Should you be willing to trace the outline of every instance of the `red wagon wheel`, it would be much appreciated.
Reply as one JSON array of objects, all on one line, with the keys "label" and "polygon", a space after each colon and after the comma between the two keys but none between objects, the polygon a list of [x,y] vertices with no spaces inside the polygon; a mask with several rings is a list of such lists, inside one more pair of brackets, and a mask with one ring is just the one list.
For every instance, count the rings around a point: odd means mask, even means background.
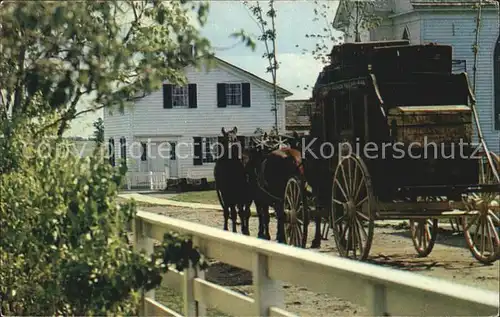
[{"label": "red wagon wheel", "polygon": [[410,219],[410,229],[413,243],[415,248],[417,252],[420,257],[424,257],[428,256],[431,252],[434,246],[437,237],[438,229],[438,219],[420,219],[416,220]]},{"label": "red wagon wheel", "polygon": [[[500,218],[498,204],[500,201],[500,195],[497,193],[482,193],[472,195],[472,199],[481,203],[476,213],[463,219],[464,235],[469,248],[473,256],[479,261],[485,264],[489,264],[495,262],[500,256],[500,240],[499,236],[500,224]],[[498,180],[495,178],[491,167],[486,160],[480,160],[480,167],[479,184],[498,184]],[[491,152],[496,170],[500,172],[500,158]]]},{"label": "red wagon wheel", "polygon": [[297,177],[291,177],[288,181],[286,185],[284,199],[285,230],[285,240],[288,245],[292,245],[298,247],[305,248],[307,240],[307,228],[309,224],[309,215],[305,201],[302,183]]},{"label": "red wagon wheel", "polygon": [[351,257],[355,259],[364,260],[368,257],[373,239],[374,227],[374,220],[375,200],[374,200],[370,176],[366,166],[360,158],[354,155],[350,155],[340,159],[335,171],[332,189],[331,220],[331,226],[339,254],[344,257]]}]

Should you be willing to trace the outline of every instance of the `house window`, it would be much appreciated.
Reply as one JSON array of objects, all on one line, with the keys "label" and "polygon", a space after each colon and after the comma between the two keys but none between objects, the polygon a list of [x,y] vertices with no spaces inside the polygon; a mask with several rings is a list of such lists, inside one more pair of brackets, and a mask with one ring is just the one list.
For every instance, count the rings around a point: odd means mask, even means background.
[{"label": "house window", "polygon": [[141,142],[142,147],[141,160],[142,161],[147,161],[147,143]]},{"label": "house window", "polygon": [[234,106],[241,106],[242,104],[242,85],[239,83],[229,83],[231,84],[226,84],[226,97],[227,105]]},{"label": "house window", "polygon": [[217,151],[217,146],[218,138],[216,137],[205,137],[207,138],[203,138],[202,143],[203,153],[202,162],[205,163],[210,163],[215,162],[216,159],[218,154]]},{"label": "house window", "polygon": [[172,103],[173,107],[188,107],[189,105],[189,90],[187,85],[185,86],[173,86],[172,89]]}]

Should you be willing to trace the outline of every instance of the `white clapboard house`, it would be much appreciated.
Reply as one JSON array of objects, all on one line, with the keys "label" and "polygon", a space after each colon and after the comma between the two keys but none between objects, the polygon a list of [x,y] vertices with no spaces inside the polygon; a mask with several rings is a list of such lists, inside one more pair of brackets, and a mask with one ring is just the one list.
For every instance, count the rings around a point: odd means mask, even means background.
[{"label": "white clapboard house", "polygon": [[[188,85],[179,88],[165,81],[161,90],[134,100],[134,105],[123,112],[104,110],[105,137],[112,149],[111,162],[117,165],[125,156],[128,169],[128,188],[146,187],[153,189],[164,189],[168,181],[173,184],[177,180],[196,183],[213,180],[213,170],[217,152],[212,147],[221,135],[221,127],[229,130],[236,126],[243,141],[248,142],[258,128],[268,132],[275,125],[273,90],[272,84],[257,76],[217,57],[212,67],[203,66],[202,71],[190,66],[185,69]],[[278,87],[278,131],[284,134],[285,126],[285,115],[284,98],[293,95],[288,90]]]}]

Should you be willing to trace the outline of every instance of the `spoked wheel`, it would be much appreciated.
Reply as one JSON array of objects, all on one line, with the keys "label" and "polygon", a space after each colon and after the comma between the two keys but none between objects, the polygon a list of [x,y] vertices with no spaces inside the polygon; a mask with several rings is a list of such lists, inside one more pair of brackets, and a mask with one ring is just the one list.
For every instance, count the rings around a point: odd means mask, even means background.
[{"label": "spoked wheel", "polygon": [[[497,191],[494,193],[485,193],[473,194],[468,200],[468,208],[474,210],[469,216],[465,216],[463,220],[464,233],[466,241],[473,256],[479,261],[485,264],[489,264],[494,262],[500,258],[500,240],[499,236],[500,226],[500,209],[498,206],[500,202],[500,197]],[[486,160],[480,160],[480,170],[479,184],[500,184],[494,175],[491,167]],[[491,152],[494,163],[494,168],[500,172],[500,158]]]},{"label": "spoked wheel", "polygon": [[301,185],[301,181],[297,177],[293,177],[288,180],[285,190],[284,201],[285,229],[285,240],[288,245],[292,245],[298,247],[305,248],[307,240],[307,229],[309,222],[309,217],[306,203],[304,198],[303,189]]},{"label": "spoked wheel", "polygon": [[372,242],[374,229],[374,213],[375,203],[373,195],[370,176],[366,167],[362,160],[358,157],[351,155],[341,158],[335,172],[332,189],[331,220],[331,226],[339,254],[344,257],[351,257],[355,259],[364,260],[368,257]]},{"label": "spoked wheel", "polygon": [[434,246],[437,237],[438,227],[438,219],[420,219],[416,220],[410,219],[410,229],[413,243],[415,248],[417,252],[420,257],[424,257],[428,256],[431,252]]}]

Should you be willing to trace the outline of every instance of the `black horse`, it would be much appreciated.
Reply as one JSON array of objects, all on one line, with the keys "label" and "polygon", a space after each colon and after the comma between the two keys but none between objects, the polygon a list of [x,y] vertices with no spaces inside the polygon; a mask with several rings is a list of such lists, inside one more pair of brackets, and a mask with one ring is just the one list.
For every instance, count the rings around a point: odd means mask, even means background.
[{"label": "black horse", "polygon": [[222,135],[219,139],[219,154],[214,169],[214,175],[216,187],[216,191],[224,214],[224,230],[228,231],[228,223],[230,216],[232,221],[232,231],[237,233],[237,213],[239,214],[242,234],[249,235],[250,204],[249,203],[247,176],[241,154],[242,152],[242,146],[237,137],[237,126],[233,130],[226,132],[224,128],[221,129]]}]

